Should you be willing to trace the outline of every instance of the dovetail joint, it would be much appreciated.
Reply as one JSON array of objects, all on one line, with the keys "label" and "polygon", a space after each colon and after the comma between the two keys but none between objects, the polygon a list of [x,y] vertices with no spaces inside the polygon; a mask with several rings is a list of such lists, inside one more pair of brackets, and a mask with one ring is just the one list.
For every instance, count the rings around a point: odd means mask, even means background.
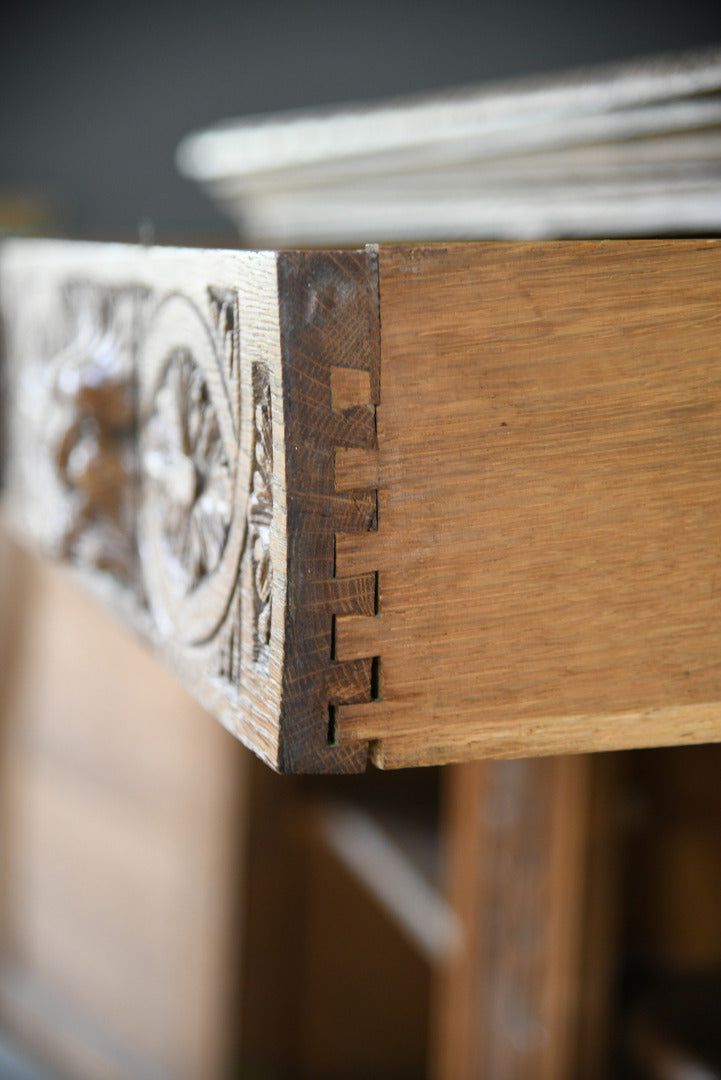
[{"label": "dovetail joint", "polygon": [[[379,474],[376,417],[377,394],[372,396],[370,377],[353,369],[333,367],[331,371],[332,407],[337,416],[347,421],[348,439],[344,439],[342,426],[334,450],[336,466],[335,484],[336,498],[369,508],[367,514],[343,515],[343,525],[336,530],[336,547],[339,535],[351,532],[359,533],[375,531],[378,527],[377,511]],[[378,571],[373,569],[360,573],[345,574],[336,556],[334,567],[334,606],[331,653],[331,667],[328,682],[328,745],[337,746],[340,740],[337,724],[338,706],[361,702],[371,702],[380,698],[381,660],[379,655],[347,660],[337,658],[336,626],[338,616],[379,617],[380,601]],[[359,446],[358,418],[363,412],[370,413],[370,422],[364,425],[366,433]]]}]

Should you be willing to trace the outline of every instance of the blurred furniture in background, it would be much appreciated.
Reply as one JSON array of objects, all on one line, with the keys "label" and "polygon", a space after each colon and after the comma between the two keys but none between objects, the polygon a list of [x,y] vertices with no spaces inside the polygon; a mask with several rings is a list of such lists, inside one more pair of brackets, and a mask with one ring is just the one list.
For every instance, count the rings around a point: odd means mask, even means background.
[{"label": "blurred furniture in background", "polygon": [[336,779],[275,776],[209,718],[144,651],[79,593],[62,571],[39,564],[3,542],[3,898],[0,997],[3,1028],[37,1063],[37,1077],[209,1080],[242,1077],[528,1077],[618,1076],[652,1077],[683,1076],[684,1060],[713,1064],[719,998],[718,747],[461,765]]},{"label": "blurred furniture in background", "polygon": [[579,1058],[602,1065],[610,1036],[613,877],[606,828],[606,757],[473,765],[335,780],[274,776],[205,715],[125,633],[94,608],[58,570],[38,564],[4,542],[4,625],[13,627],[4,679],[2,962],[0,966],[0,999],[4,1028],[55,1076],[132,1078],[323,1077],[421,1077],[431,1067],[435,1076],[572,1076]]}]

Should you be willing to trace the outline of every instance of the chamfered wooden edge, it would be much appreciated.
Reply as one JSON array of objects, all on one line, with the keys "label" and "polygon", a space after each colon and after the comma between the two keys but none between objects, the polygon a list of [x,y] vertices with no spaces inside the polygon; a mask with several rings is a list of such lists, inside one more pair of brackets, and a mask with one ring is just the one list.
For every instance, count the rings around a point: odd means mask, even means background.
[{"label": "chamfered wooden edge", "polygon": [[371,487],[348,491],[336,489],[335,460],[338,452],[349,448],[372,456],[377,447],[375,408],[379,400],[380,336],[376,250],[359,252],[292,251],[278,255],[278,287],[285,432],[288,575],[278,769],[289,772],[358,771],[366,767],[367,742],[334,745],[334,709],[342,704],[373,701],[376,691],[377,656],[341,662],[334,659],[334,616],[355,614],[371,618],[378,613],[375,573],[343,578],[335,577],[335,541],[338,534],[366,532],[377,528],[377,492]]}]

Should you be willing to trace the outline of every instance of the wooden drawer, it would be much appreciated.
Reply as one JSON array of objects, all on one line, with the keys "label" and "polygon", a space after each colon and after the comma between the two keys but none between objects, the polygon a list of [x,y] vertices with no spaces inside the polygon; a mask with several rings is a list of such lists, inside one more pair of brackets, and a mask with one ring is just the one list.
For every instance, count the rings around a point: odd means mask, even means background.
[{"label": "wooden drawer", "polygon": [[5,344],[6,510],[16,529],[44,552],[67,561],[94,593],[131,623],[228,729],[280,771],[358,771],[371,759],[384,767],[712,741],[721,734],[721,545],[721,369],[718,364],[721,246],[710,240],[380,246],[357,252],[228,252],[21,241],[5,244],[0,265]]}]

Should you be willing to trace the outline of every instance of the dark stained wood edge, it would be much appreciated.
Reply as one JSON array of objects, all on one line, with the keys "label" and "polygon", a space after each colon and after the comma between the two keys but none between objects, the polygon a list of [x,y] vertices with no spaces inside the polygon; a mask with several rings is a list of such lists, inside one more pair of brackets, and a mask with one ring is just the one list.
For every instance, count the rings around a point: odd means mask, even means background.
[{"label": "dark stained wood edge", "polygon": [[[368,614],[368,581],[335,578],[335,536],[340,533],[369,531],[377,528],[377,491],[336,491],[334,454],[339,447],[371,451],[377,448],[375,408],[379,401],[380,347],[377,260],[375,249],[357,252],[289,252],[278,255],[278,289],[285,416],[288,561],[288,581],[278,769],[284,772],[356,772],[365,769],[368,753],[367,743],[333,746],[333,709],[344,701],[373,700],[377,662],[342,664],[334,661],[333,618],[338,613]],[[332,410],[331,369],[350,368],[369,371],[372,402]]]}]

